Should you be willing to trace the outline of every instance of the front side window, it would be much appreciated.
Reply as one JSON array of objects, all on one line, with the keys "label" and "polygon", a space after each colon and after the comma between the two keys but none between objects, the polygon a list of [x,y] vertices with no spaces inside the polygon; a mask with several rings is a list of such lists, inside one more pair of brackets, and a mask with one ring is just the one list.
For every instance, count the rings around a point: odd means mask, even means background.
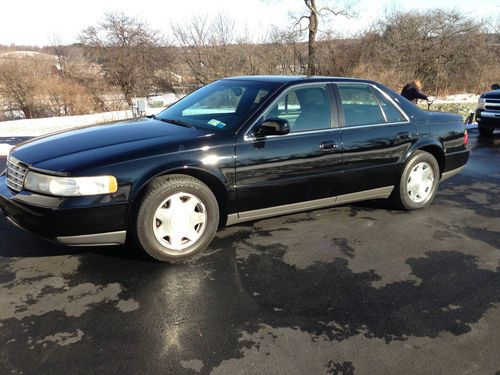
[{"label": "front side window", "polygon": [[287,119],[290,125],[290,131],[293,133],[314,130],[326,129],[331,128],[331,116],[328,92],[325,84],[319,85],[311,85],[299,87],[289,90],[282,95],[279,99],[264,115],[264,120],[268,120],[274,118]]},{"label": "front side window", "polygon": [[369,86],[356,84],[351,85],[347,84],[340,84],[338,88],[344,113],[345,123],[345,127],[373,124],[386,123],[384,115],[372,91]]}]

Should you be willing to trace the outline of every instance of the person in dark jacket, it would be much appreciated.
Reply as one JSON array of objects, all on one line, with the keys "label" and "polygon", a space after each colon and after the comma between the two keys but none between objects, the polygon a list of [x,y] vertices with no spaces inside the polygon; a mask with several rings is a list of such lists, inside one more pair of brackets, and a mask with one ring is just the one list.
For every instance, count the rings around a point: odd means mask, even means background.
[{"label": "person in dark jacket", "polygon": [[495,83],[491,85],[491,90],[500,90],[500,84],[496,83]]},{"label": "person in dark jacket", "polygon": [[417,104],[419,99],[429,101],[429,97],[421,91],[421,82],[418,80],[414,80],[410,83],[406,84],[402,90],[401,95],[410,101],[411,101],[415,104]]}]

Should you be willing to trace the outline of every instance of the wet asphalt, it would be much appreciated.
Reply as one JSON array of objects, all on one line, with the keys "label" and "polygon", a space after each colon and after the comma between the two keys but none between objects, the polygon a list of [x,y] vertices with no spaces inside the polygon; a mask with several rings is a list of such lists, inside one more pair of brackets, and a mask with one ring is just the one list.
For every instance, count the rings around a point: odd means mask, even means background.
[{"label": "wet asphalt", "polygon": [[470,130],[471,159],[463,173],[441,184],[436,200],[428,209],[410,213],[390,210],[384,201],[371,201],[258,221],[221,230],[208,250],[189,264],[171,265],[154,262],[132,247],[69,248],[46,242],[12,226],[0,216],[0,374],[86,374],[90,373],[153,374],[500,374],[500,157],[500,134],[490,138],[478,137],[477,130]]}]

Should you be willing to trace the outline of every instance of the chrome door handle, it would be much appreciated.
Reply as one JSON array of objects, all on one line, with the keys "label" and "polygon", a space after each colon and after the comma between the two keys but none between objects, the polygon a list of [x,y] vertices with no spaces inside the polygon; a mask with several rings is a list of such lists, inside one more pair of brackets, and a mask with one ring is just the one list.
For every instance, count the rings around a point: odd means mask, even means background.
[{"label": "chrome door handle", "polygon": [[337,144],[336,144],[332,142],[323,142],[319,144],[319,147],[321,151],[325,151],[326,152],[335,150],[338,148]]},{"label": "chrome door handle", "polygon": [[397,134],[397,138],[401,140],[407,140],[411,138],[411,134],[408,132],[402,132]]}]

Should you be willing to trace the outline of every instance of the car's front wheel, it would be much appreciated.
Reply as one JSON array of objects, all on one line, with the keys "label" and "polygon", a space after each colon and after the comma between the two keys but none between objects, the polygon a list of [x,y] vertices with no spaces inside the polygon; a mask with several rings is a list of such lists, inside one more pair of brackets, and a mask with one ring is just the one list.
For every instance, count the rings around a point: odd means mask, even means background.
[{"label": "car's front wheel", "polygon": [[218,203],[210,188],[198,179],[185,175],[168,175],[156,179],[148,186],[140,205],[136,222],[136,237],[140,245],[149,255],[158,260],[170,262],[178,262],[190,257],[206,248],[211,241],[217,229],[219,221],[219,210]]},{"label": "car's front wheel", "polygon": [[413,210],[425,207],[431,203],[436,194],[440,177],[439,165],[433,155],[424,151],[418,151],[406,162],[399,184],[395,188],[391,196],[391,199],[397,208],[408,210]]}]

